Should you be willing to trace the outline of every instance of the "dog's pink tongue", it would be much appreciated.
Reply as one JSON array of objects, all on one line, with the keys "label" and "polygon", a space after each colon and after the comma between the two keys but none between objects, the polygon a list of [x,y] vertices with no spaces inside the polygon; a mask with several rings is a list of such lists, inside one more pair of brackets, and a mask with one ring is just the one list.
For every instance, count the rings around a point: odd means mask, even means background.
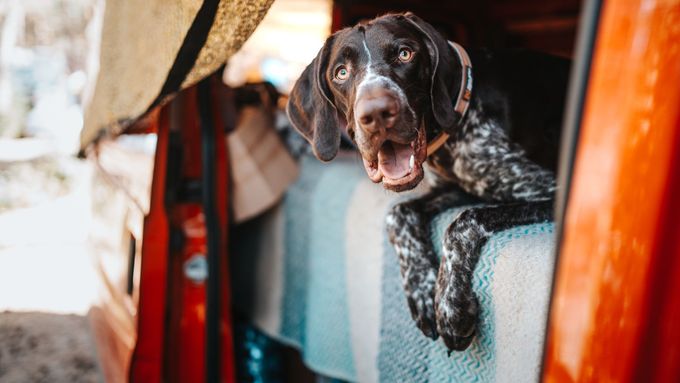
[{"label": "dog's pink tongue", "polygon": [[379,152],[378,157],[380,170],[382,171],[382,174],[388,178],[395,180],[405,177],[411,172],[410,159],[414,152],[410,145],[404,145],[392,142],[386,142]]}]

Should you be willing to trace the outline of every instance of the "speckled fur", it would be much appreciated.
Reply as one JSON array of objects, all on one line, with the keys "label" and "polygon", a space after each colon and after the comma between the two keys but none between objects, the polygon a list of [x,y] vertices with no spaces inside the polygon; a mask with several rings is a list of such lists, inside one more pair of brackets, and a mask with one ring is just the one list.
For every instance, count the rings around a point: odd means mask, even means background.
[{"label": "speckled fur", "polygon": [[551,198],[556,188],[554,173],[529,160],[521,147],[509,140],[499,121],[484,116],[482,106],[476,105],[469,110],[460,134],[446,142],[444,146],[432,156],[429,162],[435,174],[441,180],[457,184],[469,193],[491,202],[529,201],[539,199]]},{"label": "speckled fur", "polygon": [[464,350],[473,339],[478,310],[478,302],[472,290],[472,276],[480,254],[482,247],[493,233],[515,226],[550,220],[552,216],[552,200],[543,200],[491,206],[484,206],[469,208],[461,212],[447,229],[443,244],[443,259],[439,268],[435,294],[435,313],[437,330],[450,350]]},{"label": "speckled fur", "polygon": [[[479,304],[472,290],[472,276],[482,247],[492,233],[519,225],[552,220],[552,198],[556,187],[554,174],[529,160],[522,149],[508,139],[498,121],[486,117],[479,106],[474,106],[469,112],[462,126],[461,134],[452,138],[428,160],[432,180],[437,186],[425,196],[393,206],[387,217],[388,234],[399,258],[404,287],[413,319],[426,336],[436,339],[440,334],[450,350],[462,350],[468,347],[474,336]],[[447,228],[443,243],[443,258],[441,263],[437,262],[428,230],[431,220],[435,214],[449,208],[471,202],[469,197],[465,198],[460,189],[492,205],[465,208]],[[436,282],[432,277],[436,273]]]},{"label": "speckled fur", "polygon": [[436,340],[438,332],[436,327],[434,298],[437,279],[437,272],[440,262],[431,244],[430,223],[435,215],[448,208],[472,202],[471,197],[458,188],[435,188],[425,196],[393,206],[386,218],[386,223],[388,234],[398,256],[402,278],[403,286],[406,292],[408,305],[413,319],[424,334]]},{"label": "speckled fur", "polygon": [[[554,172],[556,166],[563,109],[570,64],[568,60],[534,52],[515,50],[466,49],[471,59],[474,82],[468,112],[462,117],[454,108],[462,74],[462,64],[446,39],[429,24],[411,13],[386,15],[339,31],[330,37],[296,83],[290,95],[287,110],[291,123],[311,144],[318,159],[329,161],[337,154],[342,130],[354,142],[364,160],[378,152],[385,138],[397,142],[412,142],[415,131],[431,140],[444,130],[451,138],[427,160],[425,176],[435,186],[425,196],[393,206],[386,218],[387,232],[398,256],[407,300],[413,319],[424,334],[432,338],[440,336],[450,350],[464,350],[474,337],[479,305],[471,286],[473,272],[483,246],[493,233],[515,226],[552,220],[552,201],[556,186]],[[397,91],[403,112],[399,122],[376,140],[365,140],[357,125],[353,107],[360,85],[378,78],[383,86]],[[431,242],[430,223],[435,215],[451,207],[470,206],[474,201],[476,206],[464,208],[448,227],[442,244],[443,258],[439,260]],[[354,75],[340,82],[335,81],[334,69],[345,64]],[[416,53],[411,61],[403,62],[394,58],[404,46]],[[421,180],[415,178],[401,190],[413,188]]]}]

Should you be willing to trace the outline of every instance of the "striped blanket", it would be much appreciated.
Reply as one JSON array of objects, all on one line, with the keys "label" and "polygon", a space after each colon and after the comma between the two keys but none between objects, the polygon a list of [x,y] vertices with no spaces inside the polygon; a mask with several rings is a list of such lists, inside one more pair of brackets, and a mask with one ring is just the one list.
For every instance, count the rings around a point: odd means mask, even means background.
[{"label": "striped blanket", "polygon": [[[401,285],[397,259],[385,236],[384,219],[387,209],[397,201],[407,197],[387,192],[368,180],[358,159],[345,157],[325,165],[312,158],[303,157],[301,161],[301,176],[288,192],[280,205],[263,215],[236,228],[232,237],[234,243],[232,272],[235,305],[238,311],[271,337],[299,349],[306,364],[316,372],[343,380],[362,382],[526,382],[538,379],[553,266],[554,239],[552,223],[523,226],[495,234],[484,247],[474,277],[474,289],[480,300],[481,310],[478,336],[467,351],[448,354],[441,340],[433,341],[422,335],[412,322]],[[440,243],[444,230],[456,214],[456,209],[443,212],[433,223],[434,243]]]}]

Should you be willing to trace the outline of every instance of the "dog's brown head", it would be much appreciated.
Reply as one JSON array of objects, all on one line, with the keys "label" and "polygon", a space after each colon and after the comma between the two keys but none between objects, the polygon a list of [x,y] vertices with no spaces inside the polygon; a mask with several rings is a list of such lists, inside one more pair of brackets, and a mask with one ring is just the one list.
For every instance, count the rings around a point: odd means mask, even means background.
[{"label": "dog's brown head", "polygon": [[456,85],[460,80],[460,67],[445,39],[430,25],[414,15],[408,13],[383,16],[366,23],[339,31],[329,37],[317,56],[299,78],[292,91],[287,110],[289,118],[297,130],[312,144],[314,152],[319,159],[328,161],[336,157],[342,128],[358,146],[368,177],[375,182],[382,182],[385,188],[397,191],[412,189],[422,180],[428,135],[435,129],[450,130],[459,117],[454,108]]}]

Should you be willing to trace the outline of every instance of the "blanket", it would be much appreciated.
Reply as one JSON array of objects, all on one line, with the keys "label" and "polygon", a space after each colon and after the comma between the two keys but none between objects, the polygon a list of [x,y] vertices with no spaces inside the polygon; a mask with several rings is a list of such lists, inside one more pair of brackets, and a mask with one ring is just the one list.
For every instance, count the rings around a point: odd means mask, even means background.
[{"label": "blanket", "polygon": [[[232,275],[234,300],[237,311],[271,337],[299,349],[306,364],[315,372],[347,381],[376,382],[522,382],[538,380],[553,268],[554,245],[553,224],[547,223],[518,227],[495,234],[484,247],[472,283],[481,305],[478,335],[467,351],[452,353],[450,358],[441,340],[433,341],[421,334],[411,319],[401,284],[397,258],[386,237],[384,219],[387,209],[399,200],[414,196],[387,192],[367,179],[358,158],[345,156],[325,165],[310,157],[301,158],[301,176],[285,195],[281,204],[265,214],[236,228],[233,234]],[[459,210],[453,209],[441,213],[433,222],[433,241],[440,244],[442,235]]]},{"label": "blanket", "polygon": [[273,0],[236,1],[232,0],[191,0],[169,1],[164,0],[124,1],[101,1],[95,26],[91,32],[94,43],[91,70],[94,82],[85,99],[84,127],[81,133],[81,150],[103,135],[118,135],[156,106],[168,101],[174,93],[192,85],[216,71],[240,48],[264,17]]}]

